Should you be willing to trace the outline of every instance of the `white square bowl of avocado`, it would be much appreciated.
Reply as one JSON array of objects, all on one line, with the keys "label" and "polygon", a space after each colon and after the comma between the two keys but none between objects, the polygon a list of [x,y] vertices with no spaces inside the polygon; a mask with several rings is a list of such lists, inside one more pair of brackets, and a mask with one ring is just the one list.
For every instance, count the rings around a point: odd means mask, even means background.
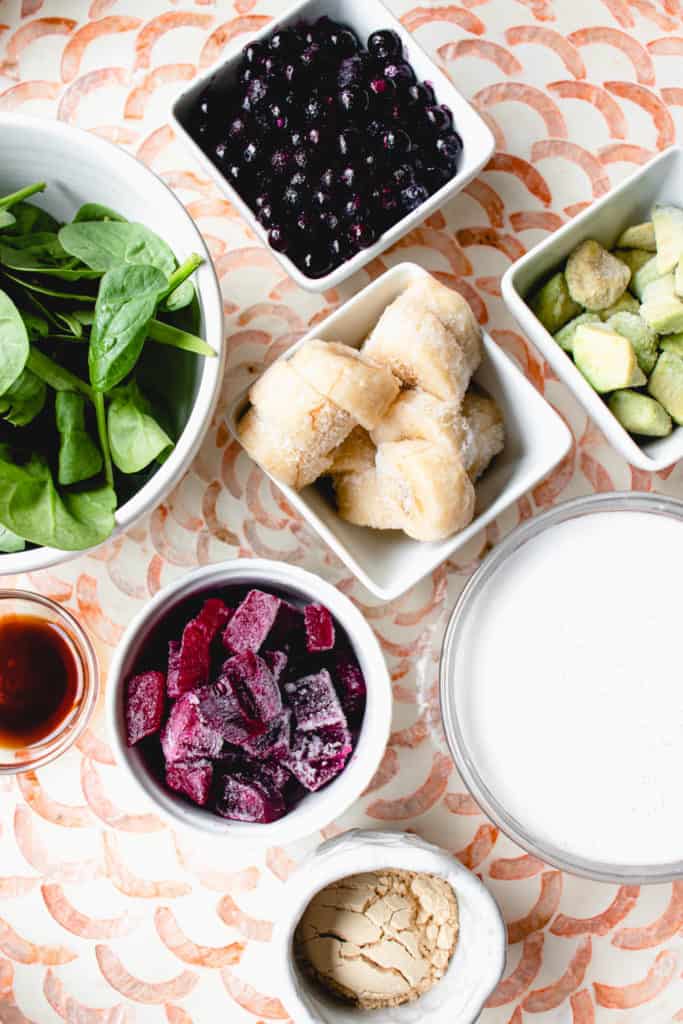
[{"label": "white square bowl of avocado", "polygon": [[509,268],[502,280],[503,298],[523,330],[612,444],[633,466],[650,471],[663,470],[683,457],[683,316],[683,147],[670,147],[573,220],[539,244]]}]

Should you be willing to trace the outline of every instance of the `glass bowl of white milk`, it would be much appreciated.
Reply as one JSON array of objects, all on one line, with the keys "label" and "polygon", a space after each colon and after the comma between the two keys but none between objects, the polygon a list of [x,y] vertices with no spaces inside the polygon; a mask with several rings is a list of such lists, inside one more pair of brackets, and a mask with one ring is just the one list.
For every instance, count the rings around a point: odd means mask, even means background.
[{"label": "glass bowl of white milk", "polygon": [[639,883],[664,882],[683,877],[683,831],[680,812],[683,771],[683,611],[683,502],[653,494],[614,493],[593,495],[564,503],[515,528],[493,551],[465,587],[447,626],[441,660],[440,693],[446,739],[464,782],[483,811],[515,842],[550,865],[602,881]]}]

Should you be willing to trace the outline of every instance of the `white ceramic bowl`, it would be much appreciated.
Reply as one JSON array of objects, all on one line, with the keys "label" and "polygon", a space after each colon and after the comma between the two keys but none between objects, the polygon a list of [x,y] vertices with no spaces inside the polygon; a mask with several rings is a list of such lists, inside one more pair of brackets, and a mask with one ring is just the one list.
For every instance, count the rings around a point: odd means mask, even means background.
[{"label": "white ceramic bowl", "polygon": [[[504,971],[507,942],[506,928],[500,911],[494,899],[475,874],[464,868],[452,854],[408,833],[354,830],[326,842],[304,861],[289,879],[284,894],[285,903],[275,927],[273,945],[280,976],[280,993],[289,1015],[300,1024],[356,1024],[361,1019],[382,1024],[473,1024]],[[440,876],[451,884],[458,900],[460,923],[458,942],[448,970],[440,982],[415,1002],[391,1009],[361,1012],[331,999],[300,970],[293,955],[293,941],[296,927],[311,899],[330,883],[356,873],[387,868],[424,872]]]},{"label": "white ceramic bowl", "polygon": [[[0,113],[0,132],[2,136],[2,158],[0,162],[0,195],[37,181],[47,181],[47,190],[31,200],[60,219],[70,219],[83,202],[99,202],[119,210],[128,219],[142,222],[165,239],[181,262],[195,251],[205,260],[194,276],[201,312],[200,333],[217,354],[217,358],[204,358],[158,345],[160,363],[165,369],[177,442],[170,456],[137,493],[117,509],[115,533],[128,529],[134,521],[157,506],[187,469],[196,452],[213,413],[222,382],[224,358],[222,297],[211,259],[199,231],[181,203],[162,180],[126,151],[92,134],[59,122]],[[14,554],[0,554],[0,575],[34,571],[73,558],[76,553],[41,547]]]},{"label": "white ceramic bowl", "polygon": [[[385,600],[395,599],[461,548],[479,531],[545,476],[566,454],[571,444],[571,436],[563,421],[538,393],[524,375],[491,338],[484,332],[484,355],[482,364],[474,378],[498,403],[503,413],[506,432],[506,446],[477,485],[477,515],[466,529],[442,541],[431,543],[419,542],[398,531],[381,531],[355,526],[341,519],[332,506],[313,485],[299,492],[274,480],[288,500],[322,537],[338,556],[372,593]],[[416,264],[405,263],[394,267],[370,284],[314,328],[281,358],[287,358],[310,338],[339,341],[358,348],[375,325],[384,309],[413,282],[428,273]],[[235,438],[237,421],[249,403],[246,390],[234,403],[228,414],[228,423]]]},{"label": "white ceramic bowl", "polygon": [[558,345],[527,304],[527,298],[540,283],[561,267],[574,248],[586,239],[595,239],[608,248],[613,247],[618,236],[627,226],[649,219],[654,203],[668,201],[679,205],[683,204],[683,147],[671,147],[659,155],[563,227],[546,238],[511,266],[502,277],[502,292],[504,299],[520,326],[562,381],[566,384],[612,445],[630,464],[648,471],[663,470],[683,457],[683,429],[677,428],[666,438],[638,441],[627,432],[610,411],[602,398],[590,385],[564,350]]},{"label": "white ceramic bowl", "polygon": [[[300,568],[274,561],[241,559],[198,568],[160,591],[130,623],[116,650],[108,675],[107,688],[107,714],[110,734],[118,762],[142,792],[171,823],[221,838],[269,845],[290,842],[319,830],[343,813],[360,795],[370,782],[380,762],[388,739],[391,721],[392,694],[389,674],[377,639],[362,614],[346,596],[319,577]],[[327,786],[315,793],[307,794],[297,806],[280,820],[269,824],[253,824],[229,821],[191,804],[167,789],[153,777],[138,750],[127,746],[124,713],[124,687],[147,637],[168,611],[182,601],[200,593],[219,592],[222,588],[245,585],[285,590],[307,602],[319,602],[325,605],[346,631],[366,680],[367,698],[365,714],[356,746],[343,772]]]},{"label": "white ceramic bowl", "polygon": [[[493,136],[487,125],[455,87],[451,81],[421,48],[397,18],[378,0],[300,0],[252,37],[257,40],[273,33],[277,27],[291,24],[301,19],[312,21],[324,15],[349,25],[365,44],[370,33],[381,28],[391,28],[401,37],[418,79],[429,81],[434,87],[438,102],[449,106],[453,114],[456,129],[462,138],[464,147],[457,172],[452,179],[423,203],[418,209],[407,215],[384,233],[375,244],[361,251],[324,277],[309,278],[285,256],[270,249],[273,255],[299,286],[310,291],[321,292],[338,285],[388,248],[438,209],[464,187],[488,161],[496,147]],[[172,109],[172,121],[177,131],[191,149],[196,159],[226,197],[239,211],[254,233],[267,245],[267,235],[248,206],[189,134],[186,126],[195,102],[216,70],[215,66],[194,81],[177,99]],[[236,75],[244,42],[242,38],[231,56],[220,64],[228,76]]]}]

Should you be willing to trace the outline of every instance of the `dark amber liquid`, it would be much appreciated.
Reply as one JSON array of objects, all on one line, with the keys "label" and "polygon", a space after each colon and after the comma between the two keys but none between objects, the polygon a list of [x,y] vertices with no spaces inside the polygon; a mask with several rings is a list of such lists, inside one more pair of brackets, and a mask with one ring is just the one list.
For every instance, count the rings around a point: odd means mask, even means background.
[{"label": "dark amber liquid", "polygon": [[14,749],[26,747],[41,741],[56,730],[73,710],[79,695],[79,669],[71,640],[60,625],[35,617],[17,615],[0,618],[0,746]]}]

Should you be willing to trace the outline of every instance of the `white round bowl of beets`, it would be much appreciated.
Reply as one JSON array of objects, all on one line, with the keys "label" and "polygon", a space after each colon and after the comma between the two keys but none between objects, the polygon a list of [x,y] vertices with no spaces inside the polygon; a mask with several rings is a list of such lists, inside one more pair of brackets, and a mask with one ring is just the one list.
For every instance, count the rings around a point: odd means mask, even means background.
[{"label": "white round bowl of beets", "polygon": [[108,716],[117,758],[159,810],[176,823],[219,836],[286,842],[316,831],[344,812],[369,784],[383,755],[391,721],[391,690],[388,672],[376,637],[360,612],[345,595],[313,574],[286,564],[261,560],[241,560],[200,568],[161,591],[130,624],[116,651],[108,681]]},{"label": "white round bowl of beets", "polygon": [[493,139],[485,124],[395,18],[379,2],[335,4],[328,17],[323,4],[304,0],[246,45],[241,52],[187,88],[173,107],[174,122],[206,169],[297,282],[313,291],[334,286],[414,227],[471,179],[492,154]]}]

